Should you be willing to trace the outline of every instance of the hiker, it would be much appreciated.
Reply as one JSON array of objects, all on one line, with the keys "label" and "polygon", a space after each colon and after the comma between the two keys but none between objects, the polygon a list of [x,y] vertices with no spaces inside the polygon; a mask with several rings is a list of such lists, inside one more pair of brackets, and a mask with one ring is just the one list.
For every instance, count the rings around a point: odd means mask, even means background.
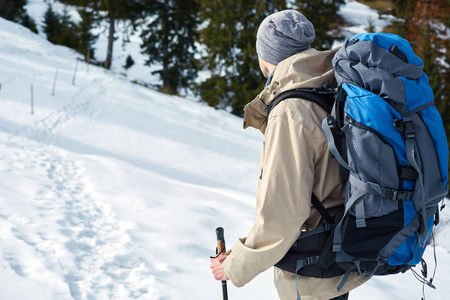
[{"label": "hiker", "polygon": [[[336,85],[332,63],[332,59],[337,50],[319,51],[309,47],[315,38],[314,25],[299,12],[294,10],[285,10],[273,14],[264,19],[257,32],[256,48],[261,71],[267,80],[264,90],[245,107],[244,128],[253,127],[260,130],[265,136],[260,159],[260,170],[256,206],[256,221],[246,237],[238,240],[229,253],[211,259],[211,267],[216,280],[230,280],[236,287],[242,287],[260,273],[277,264],[285,255],[301,234],[317,227],[321,222],[321,216],[311,203],[313,193],[332,216],[344,204],[344,187],[340,180],[339,165],[330,153],[321,124],[327,113],[320,105],[300,98],[290,98],[281,102],[268,114],[266,109],[277,96],[286,91],[301,88],[320,88],[327,83],[331,87]],[[349,291],[364,283],[368,279],[353,271],[339,293],[336,289],[344,275],[328,278],[318,278],[302,276],[274,267],[274,282],[280,299],[298,299],[297,292],[303,300],[347,299]]]}]

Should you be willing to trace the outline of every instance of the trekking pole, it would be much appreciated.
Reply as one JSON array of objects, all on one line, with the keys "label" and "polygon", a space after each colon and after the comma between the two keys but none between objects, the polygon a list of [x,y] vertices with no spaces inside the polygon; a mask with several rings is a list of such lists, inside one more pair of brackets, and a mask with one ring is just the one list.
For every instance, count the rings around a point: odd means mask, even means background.
[{"label": "trekking pole", "polygon": [[[225,247],[224,230],[222,227],[218,227],[217,229],[216,227],[217,243],[216,254],[225,253],[226,251]],[[227,284],[226,280],[222,280],[224,281],[221,281],[222,285],[222,290],[223,300],[228,300],[227,289]]]}]

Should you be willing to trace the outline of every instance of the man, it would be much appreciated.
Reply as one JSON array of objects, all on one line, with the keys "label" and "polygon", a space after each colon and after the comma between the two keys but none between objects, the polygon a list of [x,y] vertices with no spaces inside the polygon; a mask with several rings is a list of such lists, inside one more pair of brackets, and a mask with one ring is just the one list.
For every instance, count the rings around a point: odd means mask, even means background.
[{"label": "man", "polygon": [[[268,16],[261,24],[258,30],[256,45],[261,71],[268,80],[265,89],[245,107],[244,128],[251,127],[259,129],[264,135],[264,142],[260,160],[261,165],[256,204],[257,218],[247,237],[238,240],[228,255],[222,254],[211,260],[211,266],[216,280],[230,280],[236,286],[240,287],[252,280],[255,276],[273,266],[281,260],[302,232],[317,227],[321,220],[320,214],[311,205],[311,194],[315,194],[324,207],[331,210],[343,204],[344,200],[344,188],[340,181],[338,164],[328,151],[327,140],[321,128],[321,123],[328,113],[317,104],[300,98],[292,98],[281,102],[267,115],[266,108],[278,95],[286,91],[299,88],[321,88],[326,82],[331,86],[335,86],[334,73],[331,61],[337,49],[323,52],[310,48],[315,36],[314,26],[300,12],[293,10],[286,10]],[[338,292],[337,287],[342,280],[342,276],[325,279],[299,276],[298,290],[302,300],[327,300],[344,295],[341,299],[345,299],[347,292],[368,280],[353,272],[343,288]],[[297,300],[296,274],[285,271],[275,267],[274,280],[280,299]]]}]

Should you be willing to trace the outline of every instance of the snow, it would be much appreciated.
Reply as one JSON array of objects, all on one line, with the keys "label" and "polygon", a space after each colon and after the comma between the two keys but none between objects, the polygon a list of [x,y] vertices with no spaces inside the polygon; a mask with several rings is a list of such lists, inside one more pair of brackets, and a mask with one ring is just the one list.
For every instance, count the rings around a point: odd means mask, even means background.
[{"label": "snow", "polygon": [[380,30],[384,27],[390,25],[389,21],[385,19],[381,19],[377,11],[368,7],[368,6],[356,1],[349,1],[347,0],[345,5],[340,8],[339,13],[346,21],[354,25],[363,25],[368,26],[370,22],[373,22],[376,28]]},{"label": "snow", "polygon": [[[0,192],[0,279],[3,283],[0,289],[0,300],[118,299],[218,299],[222,296],[220,283],[214,280],[209,269],[209,256],[215,252],[215,228],[222,225],[229,246],[246,234],[253,224],[259,153],[263,136],[256,130],[242,130],[242,119],[195,101],[162,94],[132,83],[123,75],[78,62],[80,55],[64,47],[52,45],[43,38],[14,23],[0,19]],[[421,299],[422,285],[409,273],[375,278],[351,293],[350,299]],[[446,225],[437,235],[437,252],[439,263],[435,279],[436,290],[426,289],[427,299],[445,299],[450,292],[448,269],[450,265],[450,232]],[[272,270],[268,270],[243,288],[238,289],[229,284],[229,299],[276,299],[277,295],[272,283]],[[429,270],[433,270],[433,250],[428,250],[425,255]],[[450,212],[446,209],[442,218],[444,224],[450,224]],[[33,85],[34,114],[31,114],[31,85]],[[52,91],[56,70],[58,74],[54,97]],[[32,8],[43,1],[29,1]],[[77,74],[73,85],[74,72],[77,64]]]},{"label": "snow", "polygon": [[[341,33],[345,38],[349,38],[359,33],[366,32],[368,27],[371,25],[374,26],[374,32],[382,32],[382,29],[392,24],[393,21],[396,20],[395,17],[388,15],[379,15],[378,10],[372,9],[366,5],[356,1],[352,0],[346,0],[346,3],[340,7],[338,14],[349,24],[341,28]],[[342,45],[344,41],[335,41],[332,48]]]},{"label": "snow", "polygon": [[[193,101],[165,95],[133,84],[120,75],[79,62],[74,86],[72,82],[78,54],[64,47],[52,45],[44,39],[13,23],[0,19],[0,59],[2,88],[0,94],[0,145],[2,156],[0,163],[0,220],[1,226],[0,261],[0,277],[7,279],[8,285],[0,290],[0,299],[95,299],[186,299],[187,295],[200,299],[221,293],[209,272],[209,256],[215,252],[215,227],[224,226],[231,243],[250,227],[254,213],[254,195],[256,188],[257,168],[262,136],[256,132],[243,132],[242,119]],[[264,289],[271,276],[270,271],[239,295],[275,295],[274,289]],[[34,115],[30,114],[31,83],[34,91]],[[51,96],[56,69],[58,73],[55,96]]]}]

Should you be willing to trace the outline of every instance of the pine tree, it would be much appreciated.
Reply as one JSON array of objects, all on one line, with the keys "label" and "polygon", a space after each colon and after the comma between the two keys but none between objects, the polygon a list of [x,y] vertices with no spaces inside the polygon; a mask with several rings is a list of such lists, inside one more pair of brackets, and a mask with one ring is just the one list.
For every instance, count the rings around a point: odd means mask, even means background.
[{"label": "pine tree", "polygon": [[106,20],[108,24],[108,39],[107,54],[104,66],[106,69],[110,69],[113,55],[113,45],[115,40],[116,26],[116,21],[128,21],[134,26],[134,22],[140,17],[142,17],[143,7],[143,2],[146,0],[66,0],[63,2],[70,4],[91,8],[94,13],[95,11],[98,20]]},{"label": "pine tree", "polygon": [[141,46],[143,54],[148,56],[146,65],[161,64],[161,69],[152,73],[159,74],[162,81],[161,90],[170,94],[177,94],[180,88],[186,88],[196,76],[197,72],[196,61],[194,57],[196,50],[195,42],[197,38],[198,16],[199,5],[197,0],[156,0],[152,1],[146,1],[148,10],[153,13],[151,22],[146,26],[141,35],[143,42]]},{"label": "pine tree", "polygon": [[126,61],[124,67],[127,70],[133,66],[134,65],[134,61],[131,56],[132,55],[128,55],[126,59]]},{"label": "pine tree", "polygon": [[260,72],[255,45],[257,28],[264,18],[272,13],[286,8],[286,1],[279,0],[275,1],[261,0],[214,1],[200,0],[202,20],[208,25],[200,33],[200,43],[206,47],[206,55],[203,59],[204,68],[211,72],[211,77],[198,85],[196,90],[203,100],[213,107],[230,109],[233,114],[243,115],[243,107],[264,87],[264,80]]},{"label": "pine tree", "polygon": [[95,22],[95,14],[91,9],[87,8],[79,8],[78,12],[82,20],[77,24],[76,29],[77,34],[79,38],[79,44],[77,50],[85,56],[85,61],[89,63],[89,60],[94,58],[94,51],[92,47],[99,35],[94,35],[92,32]]},{"label": "pine tree", "polygon": [[331,49],[334,41],[343,38],[335,31],[331,33],[332,28],[337,22],[339,18],[337,13],[341,5],[346,2],[343,0],[296,0],[295,2],[298,7],[298,10],[302,13],[314,24],[316,36],[312,46],[313,47],[319,50],[324,50]]},{"label": "pine tree", "polygon": [[76,30],[76,24],[72,20],[66,7],[64,7],[63,13],[59,16],[60,22],[57,36],[55,38],[55,44],[63,45],[69,47],[73,49],[78,49],[79,42],[79,37]]},{"label": "pine tree", "polygon": [[34,19],[29,16],[28,14],[24,14],[20,22],[21,25],[28,28],[32,31],[36,33],[38,33],[37,25]]},{"label": "pine tree", "polygon": [[56,43],[58,37],[60,33],[61,25],[61,20],[59,15],[54,11],[52,3],[48,3],[46,13],[45,11],[44,17],[44,21],[43,30],[46,35],[48,40],[53,43]]},{"label": "pine tree", "polygon": [[49,41],[55,44],[62,45],[75,49],[77,49],[80,42],[79,37],[76,31],[76,24],[72,21],[68,11],[66,7],[64,9],[62,15],[61,15],[54,10],[52,4],[48,3],[47,9],[44,16],[44,24],[43,29],[46,34]]}]

